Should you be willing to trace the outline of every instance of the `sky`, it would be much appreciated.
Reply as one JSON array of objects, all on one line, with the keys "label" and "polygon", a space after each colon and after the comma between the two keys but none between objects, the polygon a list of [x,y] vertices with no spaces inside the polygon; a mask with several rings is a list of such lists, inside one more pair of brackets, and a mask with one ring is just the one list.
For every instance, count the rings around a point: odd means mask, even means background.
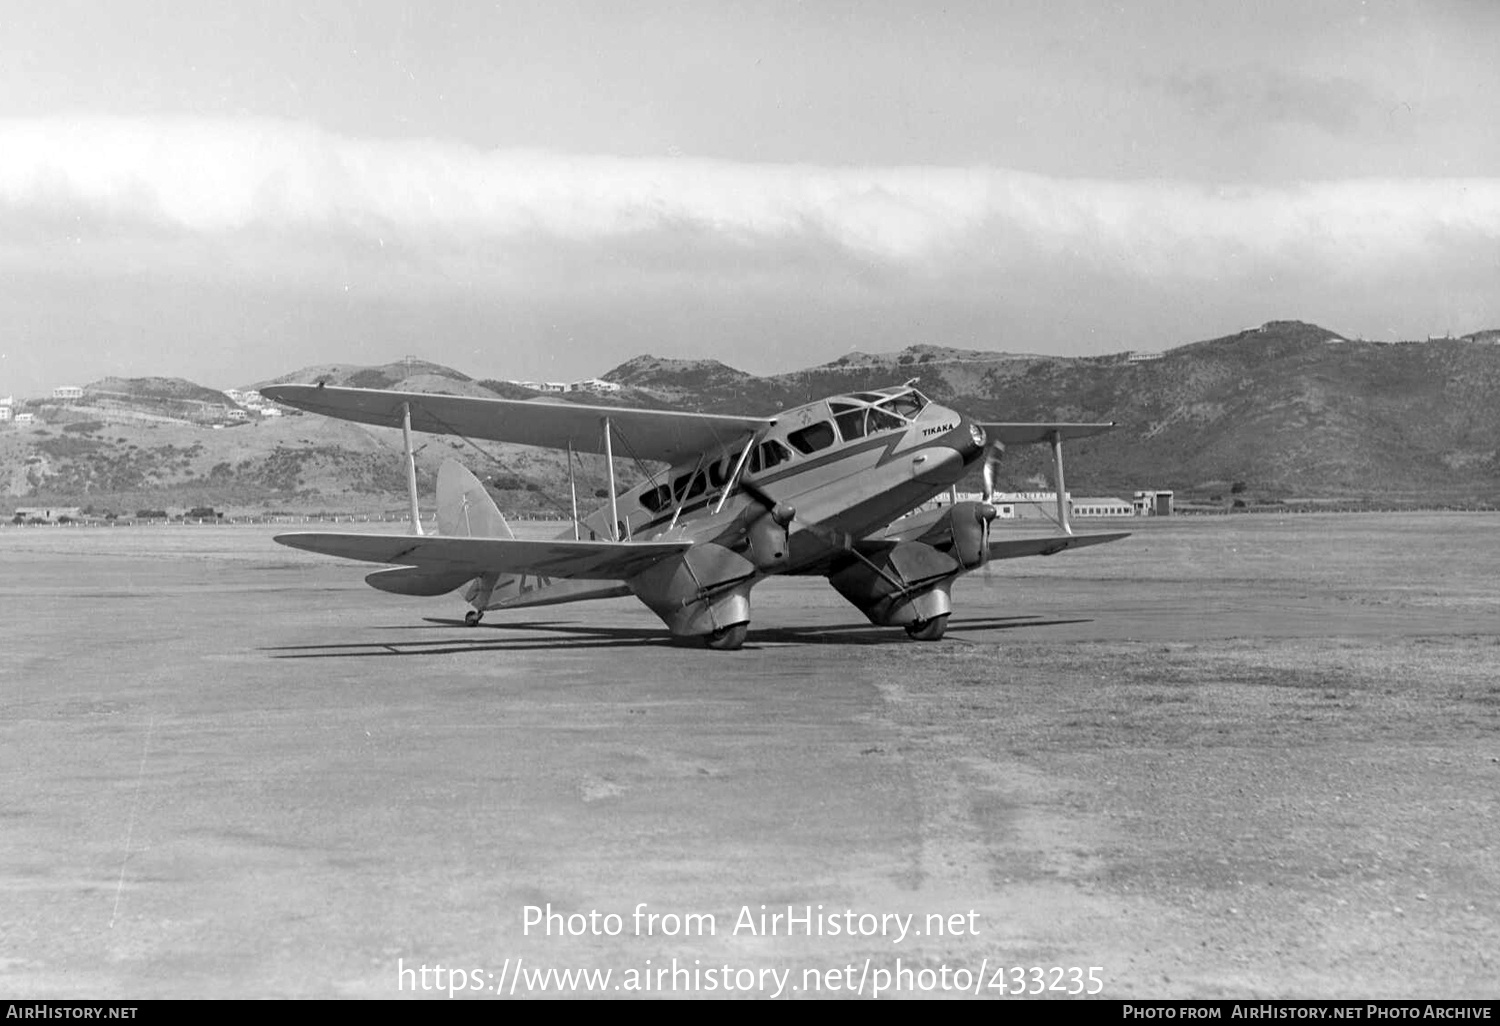
[{"label": "sky", "polygon": [[1277,319],[1309,320],[1350,337],[1397,340],[1500,327],[1500,5],[1487,0],[1215,0],[892,2],[305,2],[0,0],[0,394],[30,395],[107,376],[182,376],[217,388],[250,384],[317,363],[377,364],[414,354],[480,377],[567,380],[596,375],[638,354],[713,359],[762,375],[915,344],[1074,356],[1166,348]]}]

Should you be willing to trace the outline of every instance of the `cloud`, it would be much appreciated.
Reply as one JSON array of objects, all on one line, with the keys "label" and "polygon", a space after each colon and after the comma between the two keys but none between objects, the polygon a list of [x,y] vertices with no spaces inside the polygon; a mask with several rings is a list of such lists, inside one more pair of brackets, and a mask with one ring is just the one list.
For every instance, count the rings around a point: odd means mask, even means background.
[{"label": "cloud", "polygon": [[[676,159],[630,159],[517,150],[488,151],[447,141],[347,139],[304,124],[265,120],[71,118],[0,121],[0,225],[9,240],[0,257],[12,267],[118,269],[339,280],[368,274],[386,282],[518,280],[560,289],[578,285],[579,269],[625,283],[635,276],[760,280],[781,273],[836,275],[888,285],[891,280],[975,279],[1020,268],[1186,282],[1278,274],[1370,274],[1414,260],[1460,260],[1492,251],[1500,236],[1500,179],[1318,181],[1276,187],[1051,178],[995,167],[848,168]],[[1265,102],[1295,108],[1289,87],[1264,93]],[[1334,96],[1320,118],[1336,123],[1340,101]]]},{"label": "cloud", "polygon": [[1247,66],[1156,77],[1147,81],[1202,118],[1231,129],[1281,124],[1310,126],[1332,135],[1346,135],[1386,120],[1389,111],[1400,104],[1394,97],[1380,94],[1369,86],[1342,76],[1319,76],[1260,65]]}]

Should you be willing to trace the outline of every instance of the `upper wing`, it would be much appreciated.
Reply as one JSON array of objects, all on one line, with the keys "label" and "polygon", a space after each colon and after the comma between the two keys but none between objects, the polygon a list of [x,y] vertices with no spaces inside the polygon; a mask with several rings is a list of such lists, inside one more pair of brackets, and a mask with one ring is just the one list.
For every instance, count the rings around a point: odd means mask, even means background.
[{"label": "upper wing", "polygon": [[533,573],[552,577],[625,581],[667,557],[691,548],[691,542],[632,542],[504,539],[345,533],[299,532],[275,536],[274,540],[290,547],[346,558],[440,570],[465,571],[471,576],[486,572]]},{"label": "upper wing", "polygon": [[556,448],[572,447],[577,452],[604,453],[603,422],[608,417],[614,433],[625,445],[621,455],[670,463],[729,444],[774,424],[774,419],[557,403],[553,403],[296,384],[261,388],[262,395],[277,402],[330,417],[383,426],[400,427],[403,423],[403,404],[409,404],[413,430]]},{"label": "upper wing", "polygon": [[1113,422],[1101,423],[1045,423],[994,422],[980,424],[989,439],[1008,445],[1043,443],[1089,437],[1112,429],[1117,425]]},{"label": "upper wing", "polygon": [[1064,550],[1106,543],[1129,537],[1128,533],[1056,536],[1021,539],[991,540],[989,547],[989,556],[991,560],[1051,555]]}]

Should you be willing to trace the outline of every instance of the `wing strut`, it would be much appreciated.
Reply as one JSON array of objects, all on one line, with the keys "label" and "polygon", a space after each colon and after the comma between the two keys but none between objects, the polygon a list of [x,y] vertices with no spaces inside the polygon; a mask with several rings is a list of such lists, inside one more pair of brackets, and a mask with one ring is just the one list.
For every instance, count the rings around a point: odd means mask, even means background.
[{"label": "wing strut", "polygon": [[620,525],[618,516],[615,471],[613,464],[611,430],[611,421],[608,415],[602,418],[604,437],[604,452],[608,468],[608,484],[611,513],[611,533],[614,541],[620,541]]},{"label": "wing strut", "polygon": [[412,436],[410,402],[402,402],[402,424],[408,488],[410,523],[410,534],[423,535],[420,520]]},{"label": "wing strut", "polygon": [[722,510],[734,488],[738,483],[742,475],[746,463],[760,436],[759,434],[752,434],[748,440],[737,461],[732,473],[726,482],[718,503],[714,510],[714,514],[718,514]]},{"label": "wing strut", "polygon": [[1054,464],[1054,481],[1057,499],[1057,517],[1059,526],[1065,534],[1072,535],[1065,485],[1062,455],[1062,433],[1054,430],[1050,435]]},{"label": "wing strut", "polygon": [[574,540],[580,540],[580,525],[578,513],[577,491],[573,465],[574,459],[571,438],[567,444],[567,454],[571,500]]}]

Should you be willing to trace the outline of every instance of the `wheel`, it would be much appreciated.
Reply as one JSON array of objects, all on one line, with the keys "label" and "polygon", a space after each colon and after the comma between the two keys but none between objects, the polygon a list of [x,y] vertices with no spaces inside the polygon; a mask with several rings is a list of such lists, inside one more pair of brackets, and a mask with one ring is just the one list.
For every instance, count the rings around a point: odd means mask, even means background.
[{"label": "wheel", "polygon": [[907,624],[905,629],[910,637],[919,641],[935,641],[943,638],[948,620],[948,614],[944,614],[925,621],[917,621]]},{"label": "wheel", "polygon": [[710,634],[705,636],[705,643],[710,650],[729,651],[739,650],[744,643],[748,630],[748,623],[739,623],[717,630]]},{"label": "wheel", "polygon": [[481,620],[484,613],[480,610],[474,610],[472,609],[465,614],[464,620],[467,626],[476,626]]}]

